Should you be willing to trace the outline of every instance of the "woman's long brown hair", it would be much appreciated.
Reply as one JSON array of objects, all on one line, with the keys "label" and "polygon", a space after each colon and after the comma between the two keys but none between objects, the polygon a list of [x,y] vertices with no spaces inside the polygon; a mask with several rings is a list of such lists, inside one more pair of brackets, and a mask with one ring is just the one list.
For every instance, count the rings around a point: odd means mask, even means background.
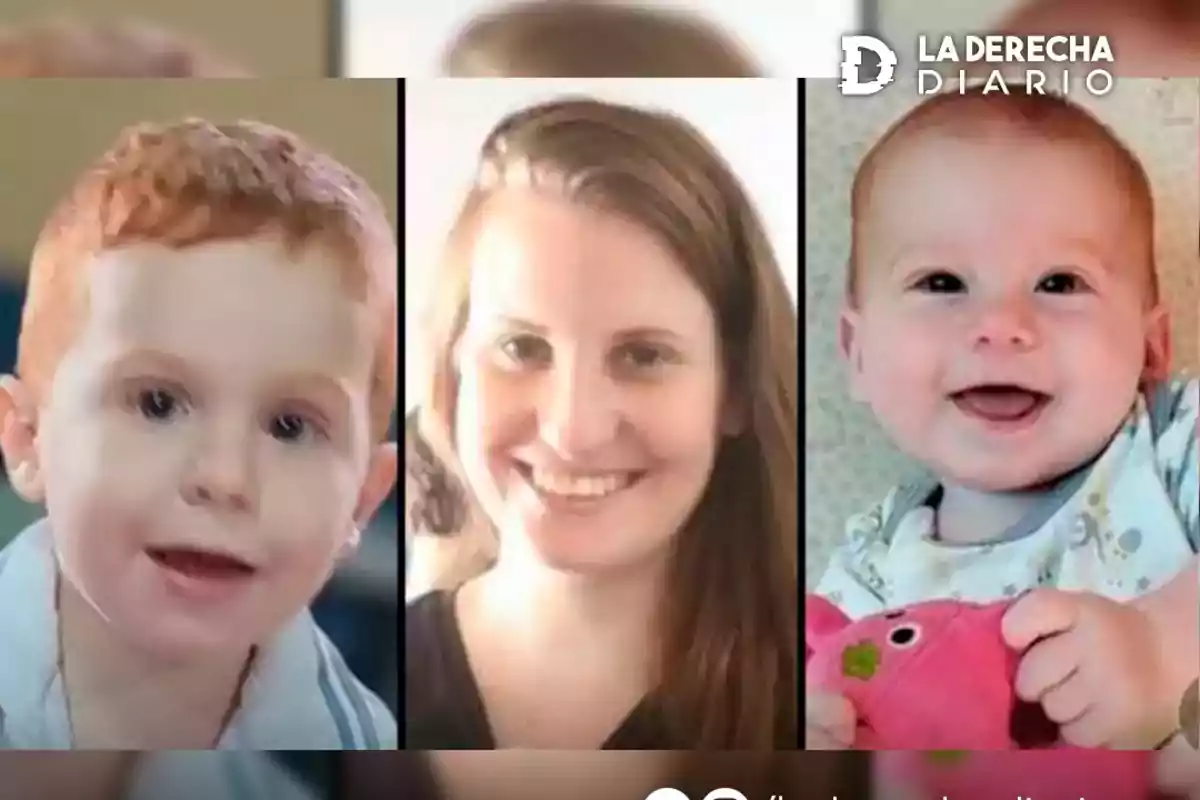
[{"label": "woman's long brown hair", "polygon": [[758,214],[728,165],[693,127],[675,116],[587,99],[563,99],[513,113],[495,127],[482,148],[480,179],[465,201],[434,283],[433,305],[426,327],[432,359],[421,430],[451,468],[458,469],[452,446],[457,380],[453,354],[468,315],[469,251],[490,193],[505,186],[505,176],[515,173],[571,200],[620,215],[646,227],[670,248],[715,311],[729,397],[745,413],[742,434],[722,439],[708,487],[692,517],[676,537],[662,606],[657,699],[664,711],[673,747],[681,749],[761,750],[798,747],[798,319]]}]

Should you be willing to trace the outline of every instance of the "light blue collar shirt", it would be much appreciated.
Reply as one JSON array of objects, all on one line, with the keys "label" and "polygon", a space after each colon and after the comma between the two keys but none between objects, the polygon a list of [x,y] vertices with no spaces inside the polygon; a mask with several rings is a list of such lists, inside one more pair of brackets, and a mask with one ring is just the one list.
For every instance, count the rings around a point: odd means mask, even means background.
[{"label": "light blue collar shirt", "polygon": [[[217,745],[219,750],[346,750],[397,749],[398,725],[384,702],[351,674],[340,654],[305,609],[270,642],[261,646],[257,663],[246,683],[242,704]],[[71,739],[62,677],[58,669],[57,614],[53,597],[57,565],[47,520],[40,520],[28,528],[0,552],[0,722],[0,746],[16,749],[70,749]],[[217,792],[204,797],[228,796]]]}]

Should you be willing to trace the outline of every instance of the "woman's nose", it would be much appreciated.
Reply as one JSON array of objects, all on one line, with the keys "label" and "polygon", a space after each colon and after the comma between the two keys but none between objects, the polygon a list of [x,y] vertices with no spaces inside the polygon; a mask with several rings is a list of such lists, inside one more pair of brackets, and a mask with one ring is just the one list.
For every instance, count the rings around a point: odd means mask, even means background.
[{"label": "woman's nose", "polygon": [[552,378],[552,387],[544,399],[540,414],[541,438],[562,456],[582,456],[598,449],[613,439],[620,416],[613,401],[613,390],[607,378],[599,376],[586,376],[575,373],[559,373]]}]

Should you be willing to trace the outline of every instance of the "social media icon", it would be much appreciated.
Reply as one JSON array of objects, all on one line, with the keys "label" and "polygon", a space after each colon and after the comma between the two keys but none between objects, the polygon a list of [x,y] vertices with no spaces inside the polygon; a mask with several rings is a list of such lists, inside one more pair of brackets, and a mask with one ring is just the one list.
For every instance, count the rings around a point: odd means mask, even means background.
[{"label": "social media icon", "polygon": [[[704,800],[748,800],[744,794],[739,791],[728,788],[717,788],[705,794]],[[679,790],[672,788],[660,788],[648,795],[644,800],[691,800],[686,794]]]}]

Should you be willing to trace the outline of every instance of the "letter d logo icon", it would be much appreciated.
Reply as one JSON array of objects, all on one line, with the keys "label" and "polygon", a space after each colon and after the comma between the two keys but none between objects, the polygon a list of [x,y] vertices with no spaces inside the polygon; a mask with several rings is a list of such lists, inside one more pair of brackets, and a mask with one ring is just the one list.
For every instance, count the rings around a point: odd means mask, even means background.
[{"label": "letter d logo icon", "polygon": [[[865,35],[850,35],[842,37],[843,60],[841,64],[841,81],[838,86],[843,95],[871,95],[876,93],[894,80],[894,72],[898,61],[895,52],[885,43],[876,37]],[[876,54],[880,60],[879,74],[873,79],[868,81],[862,81],[861,71],[863,52],[868,50]]]}]

